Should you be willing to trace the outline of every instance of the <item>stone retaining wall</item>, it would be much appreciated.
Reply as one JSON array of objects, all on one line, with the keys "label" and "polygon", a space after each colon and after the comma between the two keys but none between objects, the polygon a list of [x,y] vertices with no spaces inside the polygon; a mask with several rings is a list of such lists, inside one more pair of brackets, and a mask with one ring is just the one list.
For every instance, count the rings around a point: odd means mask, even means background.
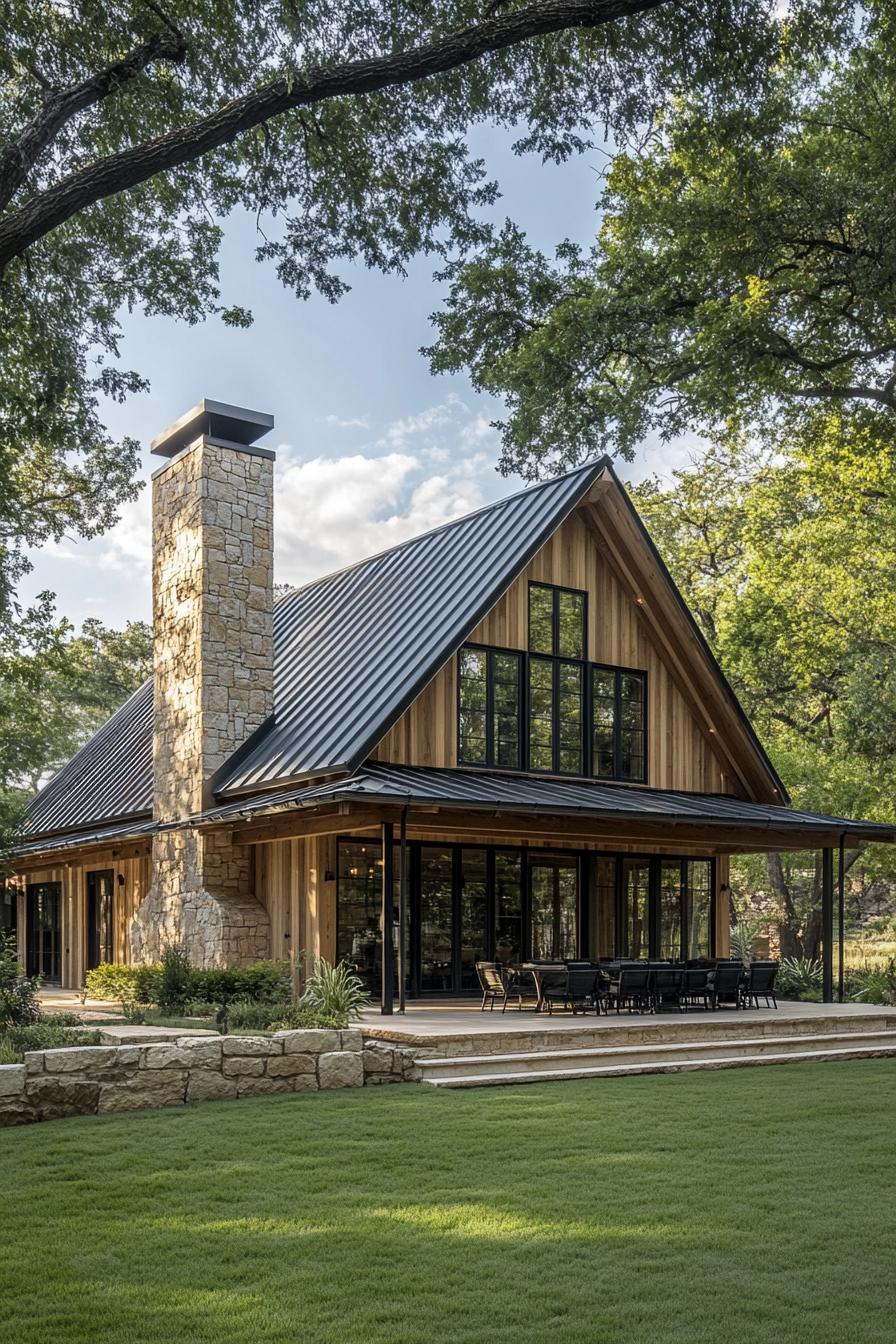
[{"label": "stone retaining wall", "polygon": [[27,1053],[23,1064],[0,1066],[0,1127],[83,1114],[97,1114],[278,1093],[307,1092],[411,1080],[414,1076],[412,1052],[375,1042],[365,1043],[360,1030],[315,1030],[280,1031],[270,1036],[179,1037],[169,1042],[141,1045],[75,1047]]}]

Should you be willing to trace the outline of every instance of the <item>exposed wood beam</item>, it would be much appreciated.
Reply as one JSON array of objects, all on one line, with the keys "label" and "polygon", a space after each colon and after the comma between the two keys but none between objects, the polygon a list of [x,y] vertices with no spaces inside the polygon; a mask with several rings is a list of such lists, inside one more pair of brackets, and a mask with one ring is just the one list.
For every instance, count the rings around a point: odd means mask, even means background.
[{"label": "exposed wood beam", "polygon": [[343,805],[339,810],[311,816],[305,811],[269,818],[263,823],[232,829],[232,840],[234,844],[255,843],[274,840],[320,836],[376,829],[386,820],[392,820],[398,815],[399,807],[386,805],[375,811],[367,809],[353,810],[350,805]]}]

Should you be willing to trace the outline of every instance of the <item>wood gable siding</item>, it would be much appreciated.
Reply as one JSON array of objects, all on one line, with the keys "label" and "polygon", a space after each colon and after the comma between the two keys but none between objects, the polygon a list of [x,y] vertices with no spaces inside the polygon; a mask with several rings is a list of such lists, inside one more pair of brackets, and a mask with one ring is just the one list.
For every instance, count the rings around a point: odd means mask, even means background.
[{"label": "wood gable siding", "polygon": [[[698,720],[694,708],[664,660],[635,598],[602,549],[592,526],[579,510],[566,520],[472,634],[469,642],[523,650],[527,647],[529,581],[535,581],[584,590],[588,593],[588,660],[646,670],[648,677],[648,781],[649,787],[748,796],[746,788],[731,773]],[[457,766],[457,691],[456,658],[451,658],[377,746],[371,759],[390,763],[450,767]]]},{"label": "wood gable siding", "polygon": [[296,838],[260,843],[253,846],[256,897],[267,909],[270,920],[271,957],[286,959],[304,953],[307,958],[323,957],[335,962],[336,940],[336,835],[305,838]]}]

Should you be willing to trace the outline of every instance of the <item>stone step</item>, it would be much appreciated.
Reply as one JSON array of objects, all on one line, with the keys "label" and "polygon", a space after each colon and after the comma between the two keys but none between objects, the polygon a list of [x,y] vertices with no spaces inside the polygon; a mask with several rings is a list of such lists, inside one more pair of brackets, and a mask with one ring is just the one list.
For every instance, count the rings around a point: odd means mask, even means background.
[{"label": "stone step", "polygon": [[634,1063],[616,1063],[590,1067],[546,1068],[536,1071],[479,1073],[456,1076],[448,1075],[422,1076],[421,1081],[431,1086],[445,1088],[466,1088],[486,1086],[501,1086],[554,1081],[572,1081],[591,1078],[608,1078],[756,1066],[764,1066],[815,1062],[835,1062],[896,1056],[896,1039],[890,1042],[866,1046],[851,1045],[840,1048],[824,1048],[787,1052],[748,1054],[717,1054],[688,1059],[644,1060]]},{"label": "stone step", "polygon": [[726,1056],[799,1053],[813,1050],[891,1045],[896,1053],[896,1031],[878,1031],[822,1033],[781,1036],[743,1037],[724,1041],[712,1040],[636,1045],[555,1047],[546,1043],[541,1049],[533,1051],[505,1051],[464,1056],[422,1057],[414,1060],[424,1079],[514,1073],[605,1066],[622,1066],[652,1063],[698,1061],[713,1054]]},{"label": "stone step", "polygon": [[464,1030],[454,1023],[443,1031],[415,1032],[413,1021],[385,1024],[380,1020],[364,1022],[365,1035],[423,1053],[430,1048],[441,1057],[465,1057],[499,1053],[710,1041],[726,1042],[747,1038],[774,1038],[831,1033],[860,1033],[869,1031],[896,1030],[896,1010],[852,1008],[848,1011],[816,1012],[802,1016],[772,1011],[746,1014],[733,1011],[704,1014],[629,1015],[602,1017],[554,1019],[551,1024],[531,1013],[528,1020],[509,1013],[507,1020],[498,1015],[476,1014],[475,1030]]}]

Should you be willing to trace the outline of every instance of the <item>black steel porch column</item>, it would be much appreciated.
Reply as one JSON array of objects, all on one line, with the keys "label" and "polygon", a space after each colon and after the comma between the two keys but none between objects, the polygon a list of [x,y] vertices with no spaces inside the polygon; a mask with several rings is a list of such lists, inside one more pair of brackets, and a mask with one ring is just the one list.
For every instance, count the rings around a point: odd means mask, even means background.
[{"label": "black steel porch column", "polygon": [[845,861],[844,838],[841,834],[838,852],[838,995],[838,1001],[842,1003],[844,996],[844,965],[845,943]]},{"label": "black steel porch column", "polygon": [[381,1014],[392,1015],[394,1006],[394,989],[395,975],[393,930],[394,932],[394,910],[393,863],[394,827],[392,822],[383,822],[382,827],[382,974]]},{"label": "black steel porch column", "polygon": [[833,892],[833,848],[828,846],[822,849],[822,964],[823,974],[822,997],[824,1003],[833,1002],[833,913],[834,909]]},{"label": "black steel porch column", "polygon": [[399,939],[398,962],[399,1012],[404,1014],[406,1003],[406,983],[407,971],[406,960],[408,923],[407,918],[408,886],[407,817],[408,809],[405,805],[401,814],[399,838]]}]

